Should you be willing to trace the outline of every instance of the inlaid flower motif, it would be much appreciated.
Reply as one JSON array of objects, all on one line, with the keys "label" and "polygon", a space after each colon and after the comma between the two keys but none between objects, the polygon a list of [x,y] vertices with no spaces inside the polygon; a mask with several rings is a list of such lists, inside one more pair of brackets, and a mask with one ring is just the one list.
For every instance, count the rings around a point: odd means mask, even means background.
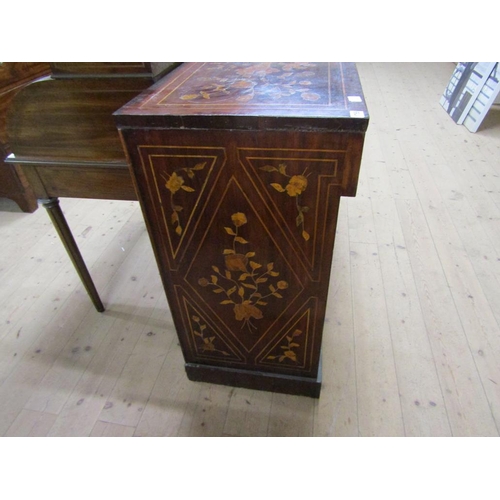
[{"label": "inlaid flower motif", "polygon": [[181,189],[181,188],[184,184],[184,179],[175,172],[170,176],[170,177],[165,184],[165,187],[173,194],[174,194]]},{"label": "inlaid flower motif", "polygon": [[306,177],[302,175],[295,175],[291,177],[291,178],[288,184],[285,189],[289,196],[294,197],[300,195],[307,187],[308,182]]},{"label": "inlaid flower motif", "polygon": [[264,77],[273,73],[278,73],[281,71],[278,69],[273,67],[272,63],[267,62],[263,63],[258,63],[251,65],[247,67],[243,67],[237,70],[236,73],[241,76],[248,77]]},{"label": "inlaid flower motif", "polygon": [[288,288],[288,283],[285,281],[279,281],[277,284],[277,288],[283,290],[287,288]]},{"label": "inlaid flower motif", "polygon": [[252,89],[255,85],[252,81],[248,80],[236,80],[235,82],[231,84],[232,89],[233,88],[242,89]]},{"label": "inlaid flower motif", "polygon": [[316,101],[320,99],[321,97],[320,95],[314,92],[303,92],[301,95],[302,98],[307,101]]},{"label": "inlaid flower motif", "polygon": [[244,213],[236,213],[231,216],[231,220],[232,219],[234,225],[237,227],[241,227],[243,225],[247,223],[247,219]]},{"label": "inlaid flower motif", "polygon": [[234,307],[235,316],[238,321],[246,320],[250,320],[252,318],[258,319],[262,319],[263,315],[262,311],[252,304],[244,302],[245,303],[237,304]]}]

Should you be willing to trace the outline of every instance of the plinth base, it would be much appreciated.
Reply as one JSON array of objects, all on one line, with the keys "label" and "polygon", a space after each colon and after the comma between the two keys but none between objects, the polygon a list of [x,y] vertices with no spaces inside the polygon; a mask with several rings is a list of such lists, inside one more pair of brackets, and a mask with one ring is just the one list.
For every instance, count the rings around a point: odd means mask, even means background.
[{"label": "plinth base", "polygon": [[188,378],[193,381],[198,381],[265,391],[319,398],[321,389],[321,364],[319,367],[317,379],[303,377],[291,376],[269,373],[257,372],[191,363],[186,363],[185,367]]}]

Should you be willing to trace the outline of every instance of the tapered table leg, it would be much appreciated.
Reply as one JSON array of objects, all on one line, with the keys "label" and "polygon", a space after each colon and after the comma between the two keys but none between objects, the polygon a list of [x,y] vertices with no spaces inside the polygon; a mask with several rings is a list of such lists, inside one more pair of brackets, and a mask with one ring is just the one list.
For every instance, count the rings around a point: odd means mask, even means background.
[{"label": "tapered table leg", "polygon": [[97,311],[102,312],[105,310],[97,291],[76,243],[62,211],[60,207],[58,198],[40,199],[42,204],[47,210],[48,214],[58,233],[79,275],[81,280]]}]

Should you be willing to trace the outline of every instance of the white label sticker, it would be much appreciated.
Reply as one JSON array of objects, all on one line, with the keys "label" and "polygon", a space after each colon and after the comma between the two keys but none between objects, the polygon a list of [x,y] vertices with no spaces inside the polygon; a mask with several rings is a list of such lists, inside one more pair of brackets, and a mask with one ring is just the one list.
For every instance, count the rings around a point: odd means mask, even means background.
[{"label": "white label sticker", "polygon": [[350,116],[356,118],[364,118],[365,116],[364,112],[362,111],[350,111]]},{"label": "white label sticker", "polygon": [[349,102],[362,102],[362,100],[360,96],[349,96],[347,97]]}]

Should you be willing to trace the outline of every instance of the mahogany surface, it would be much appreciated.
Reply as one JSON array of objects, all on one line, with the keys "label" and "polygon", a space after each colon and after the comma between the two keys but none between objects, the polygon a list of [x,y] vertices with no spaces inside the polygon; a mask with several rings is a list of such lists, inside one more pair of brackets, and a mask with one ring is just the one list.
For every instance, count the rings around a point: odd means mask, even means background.
[{"label": "mahogany surface", "polygon": [[[11,149],[16,158],[7,161],[22,167],[37,197],[72,197],[132,200],[136,199],[125,156],[112,115],[115,111],[154,83],[156,77],[172,69],[178,63],[50,63],[55,77],[39,80],[23,89],[12,102],[8,111],[8,132]],[[134,67],[138,74],[130,75]],[[64,74],[65,78],[57,78]]]},{"label": "mahogany surface", "polygon": [[131,163],[131,167],[190,378],[196,380],[319,397],[320,384],[320,352],[340,196],[355,196],[368,115],[355,64],[335,63],[185,63],[114,114]]},{"label": "mahogany surface", "polygon": [[31,82],[50,73],[49,63],[15,62],[5,62],[0,64],[0,197],[5,197],[14,200],[24,212],[32,212],[36,210],[37,206],[36,198],[21,170],[12,165],[5,165],[4,160],[10,152],[6,128],[7,111],[15,95]]},{"label": "mahogany surface", "polygon": [[150,78],[155,81],[163,76],[175,66],[180,63],[164,62],[52,62],[50,64],[53,75],[58,78],[65,77],[86,77],[90,76],[95,77],[99,76],[110,77],[116,77],[133,76]]},{"label": "mahogany surface", "polygon": [[35,196],[41,200],[56,228],[97,310],[102,312],[103,306],[59,205],[57,197],[68,197],[131,200],[137,199],[126,159],[112,115],[114,111],[151,85],[160,75],[174,68],[178,63],[52,63],[53,77],[40,80],[29,85],[16,95],[9,108],[7,129],[12,153],[5,161],[15,168],[23,171]]},{"label": "mahogany surface", "polygon": [[135,78],[123,79],[93,79],[57,80],[49,78],[27,86],[13,102],[9,110],[8,121],[8,131],[15,164],[22,167],[37,198],[68,197],[118,199],[136,199],[123,150],[113,120],[112,113],[143,90],[144,82]]}]

